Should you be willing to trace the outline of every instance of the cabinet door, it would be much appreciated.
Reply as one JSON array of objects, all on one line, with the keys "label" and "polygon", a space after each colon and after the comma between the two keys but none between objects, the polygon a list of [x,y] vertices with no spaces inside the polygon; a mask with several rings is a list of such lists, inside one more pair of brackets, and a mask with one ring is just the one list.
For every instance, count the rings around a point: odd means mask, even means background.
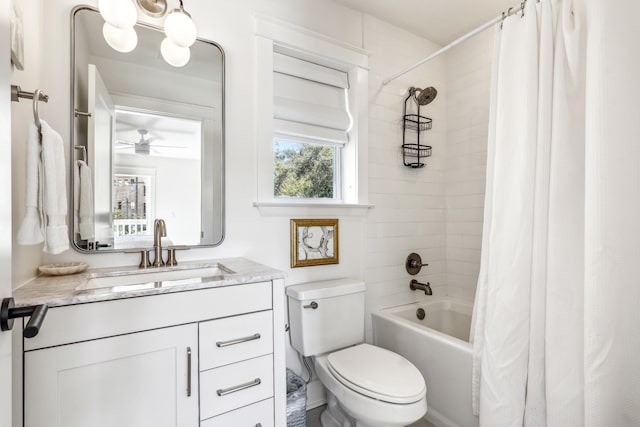
[{"label": "cabinet door", "polygon": [[25,377],[24,387],[25,427],[145,427],[198,427],[198,397],[197,324],[191,324],[95,340],[26,352],[24,365]]}]

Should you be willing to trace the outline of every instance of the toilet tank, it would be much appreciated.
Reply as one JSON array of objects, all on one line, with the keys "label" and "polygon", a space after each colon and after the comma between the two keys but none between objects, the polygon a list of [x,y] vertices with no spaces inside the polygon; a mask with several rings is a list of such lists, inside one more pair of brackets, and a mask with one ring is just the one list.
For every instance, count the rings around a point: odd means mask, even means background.
[{"label": "toilet tank", "polygon": [[364,308],[365,282],[353,279],[338,279],[332,280],[306,283],[287,287],[286,292],[288,297],[290,336],[292,346],[300,353],[305,356],[311,356],[329,352],[364,342],[364,325],[365,315]]}]

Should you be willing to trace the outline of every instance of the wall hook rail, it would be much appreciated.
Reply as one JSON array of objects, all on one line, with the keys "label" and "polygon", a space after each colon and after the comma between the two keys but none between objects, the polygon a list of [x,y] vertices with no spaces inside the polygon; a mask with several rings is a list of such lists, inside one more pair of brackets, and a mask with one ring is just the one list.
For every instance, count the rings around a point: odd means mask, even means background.
[{"label": "wall hook rail", "polygon": [[[36,92],[32,92],[24,91],[17,85],[11,85],[11,101],[18,102],[22,99],[29,99],[33,100],[35,96]],[[48,102],[49,96],[45,94],[38,90],[38,95],[37,97],[38,101]]]},{"label": "wall hook rail", "polygon": [[23,332],[24,338],[34,338],[39,332],[49,307],[46,304],[22,307],[15,307],[15,303],[13,298],[4,298],[0,306],[0,330],[7,331],[13,329],[14,319],[24,317],[30,317],[30,318]]},{"label": "wall hook rail", "polygon": [[74,116],[77,117],[91,117],[92,115],[92,113],[90,112],[84,112],[77,110],[79,109],[74,109]]},{"label": "wall hook rail", "polygon": [[39,102],[43,102],[47,103],[50,97],[39,90],[41,89],[37,89],[33,92],[23,91],[19,86],[15,85],[11,85],[11,101],[18,102],[22,99],[33,99],[33,108],[34,122],[40,132],[41,130],[41,123],[39,115]]}]

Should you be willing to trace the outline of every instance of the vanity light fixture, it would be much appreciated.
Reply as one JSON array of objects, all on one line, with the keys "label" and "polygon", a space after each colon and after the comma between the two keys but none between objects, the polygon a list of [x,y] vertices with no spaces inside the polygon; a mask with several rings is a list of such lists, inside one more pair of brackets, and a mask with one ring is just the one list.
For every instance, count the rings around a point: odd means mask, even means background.
[{"label": "vanity light fixture", "polygon": [[179,0],[179,7],[172,10],[166,18],[164,24],[164,28],[166,37],[161,44],[161,53],[166,62],[175,67],[181,67],[187,64],[190,58],[190,47],[195,42],[197,35],[196,27],[190,15],[184,8],[183,1]]},{"label": "vanity light fixture", "polygon": [[124,29],[118,28],[105,21],[103,28],[103,35],[106,41],[111,47],[117,51],[125,53],[130,52],[136,47],[138,39],[137,38],[137,34],[133,28],[133,27]]},{"label": "vanity light fixture", "polygon": [[179,0],[179,7],[172,10],[165,20],[164,25],[165,33],[168,39],[176,45],[180,47],[188,48],[195,42],[197,35],[195,24],[194,24],[190,14],[184,10],[183,0]]},{"label": "vanity light fixture", "polygon": [[137,20],[137,11],[131,0],[99,0],[98,5],[99,11],[105,22],[103,28],[103,35],[106,41],[114,50],[125,53],[132,51],[137,46],[137,35],[134,29],[135,24]]},{"label": "vanity light fixture", "polygon": [[144,14],[153,18],[161,18],[166,14],[167,10],[167,0],[135,0],[138,7]]},{"label": "vanity light fixture", "polygon": [[99,0],[98,5],[98,9],[104,20],[116,28],[132,28],[135,24],[137,20],[137,14],[136,9],[131,0]]},{"label": "vanity light fixture", "polygon": [[[105,20],[103,32],[106,42],[115,50],[126,53],[134,49],[137,44],[137,36],[134,27],[137,17],[137,11],[132,0],[99,0],[99,12]],[[166,36],[160,47],[162,56],[167,63],[175,67],[182,67],[190,61],[190,47],[195,41],[197,37],[196,27],[190,15],[184,8],[183,1],[179,0],[179,6],[171,10],[164,21],[164,29]],[[167,14],[167,0],[134,0],[139,10],[143,13],[153,18],[161,18]]]}]

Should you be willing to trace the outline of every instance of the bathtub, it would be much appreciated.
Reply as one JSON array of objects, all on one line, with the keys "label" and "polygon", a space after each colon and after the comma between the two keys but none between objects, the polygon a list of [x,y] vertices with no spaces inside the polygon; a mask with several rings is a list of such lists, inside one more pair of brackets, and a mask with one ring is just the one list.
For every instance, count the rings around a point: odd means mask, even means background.
[{"label": "bathtub", "polygon": [[[468,340],[471,320],[472,304],[462,301],[444,298],[434,298],[427,301],[385,309],[372,313],[374,344],[391,350],[402,355],[414,364],[424,376],[427,386],[427,419],[439,427],[471,427],[478,426],[478,418],[473,415],[471,397],[472,357],[472,347]],[[418,319],[416,313],[421,307],[426,313],[424,320]]]}]

